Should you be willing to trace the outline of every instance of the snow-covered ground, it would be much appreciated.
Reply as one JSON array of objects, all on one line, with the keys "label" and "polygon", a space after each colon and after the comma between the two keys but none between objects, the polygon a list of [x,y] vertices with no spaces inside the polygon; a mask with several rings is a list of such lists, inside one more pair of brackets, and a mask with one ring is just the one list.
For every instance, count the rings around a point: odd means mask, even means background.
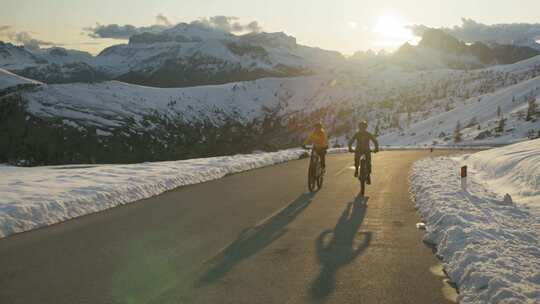
[{"label": "snow-covered ground", "polygon": [[[479,152],[469,156],[426,159],[415,163],[411,175],[411,192],[414,197],[418,210],[427,227],[425,241],[436,246],[438,256],[443,260],[445,269],[449,277],[458,285],[460,303],[539,303],[540,293],[540,140],[534,140],[500,148]],[[467,186],[463,188],[458,173],[461,165],[466,165],[470,167]],[[508,192],[512,199],[505,197]]]},{"label": "snow-covered ground", "polygon": [[515,202],[534,210],[534,213],[540,216],[540,140],[532,140],[509,146],[502,148],[483,151],[464,158],[463,163],[469,164],[473,169],[472,173],[476,175],[485,182],[490,190],[499,195],[503,196],[507,193],[511,195]]},{"label": "snow-covered ground", "polygon": [[13,234],[64,221],[72,218],[99,211],[153,196],[180,186],[204,182],[220,178],[226,175],[297,159],[306,152],[302,150],[295,149],[276,152],[194,159],[189,160],[121,165],[82,165],[37,167],[29,168],[6,166],[0,166],[0,238]]},{"label": "snow-covered ground", "polygon": [[0,68],[0,90],[2,90],[11,87],[23,84],[41,84],[40,82],[19,76],[8,71]]},{"label": "snow-covered ground", "polygon": [[[503,143],[510,143],[524,139],[532,129],[536,135],[540,127],[540,120],[536,119],[529,121],[525,121],[529,100],[534,99],[538,105],[540,101],[540,76],[497,91],[469,99],[459,104],[452,110],[431,116],[416,123],[406,130],[383,135],[379,141],[383,143],[390,143],[395,145],[454,144],[454,133],[458,123],[461,125],[462,143],[492,144]],[[506,121],[503,132],[495,131],[503,117]],[[487,131],[489,135],[481,136],[480,134]],[[501,115],[497,115],[499,108]]]}]

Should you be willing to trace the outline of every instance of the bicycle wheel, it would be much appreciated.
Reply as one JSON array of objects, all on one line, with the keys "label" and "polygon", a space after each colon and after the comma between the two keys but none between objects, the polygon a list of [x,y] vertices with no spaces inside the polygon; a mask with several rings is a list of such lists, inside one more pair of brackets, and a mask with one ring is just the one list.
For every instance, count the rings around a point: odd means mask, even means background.
[{"label": "bicycle wheel", "polygon": [[316,191],[317,181],[315,175],[315,168],[316,170],[313,160],[313,158],[311,158],[311,159],[308,171],[308,188],[310,192],[314,192]]},{"label": "bicycle wheel", "polygon": [[319,191],[321,189],[323,184],[324,176],[322,173],[322,168],[319,173],[319,176],[317,178],[317,185]]},{"label": "bicycle wheel", "polygon": [[361,195],[363,196],[365,193],[365,185],[367,177],[367,171],[366,160],[364,159],[362,159],[360,165],[360,172],[359,177],[361,189]]}]

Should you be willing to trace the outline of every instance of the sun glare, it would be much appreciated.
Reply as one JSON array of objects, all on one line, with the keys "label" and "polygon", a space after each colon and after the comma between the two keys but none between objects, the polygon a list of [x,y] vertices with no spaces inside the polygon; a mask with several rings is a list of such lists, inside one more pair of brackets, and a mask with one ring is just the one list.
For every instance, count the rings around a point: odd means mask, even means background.
[{"label": "sun glare", "polygon": [[378,19],[374,27],[373,28],[373,32],[378,36],[378,40],[376,42],[377,45],[383,47],[397,47],[401,45],[406,42],[413,44],[417,44],[417,37],[414,36],[410,30],[406,28],[406,23],[401,17],[393,15],[381,15]]}]

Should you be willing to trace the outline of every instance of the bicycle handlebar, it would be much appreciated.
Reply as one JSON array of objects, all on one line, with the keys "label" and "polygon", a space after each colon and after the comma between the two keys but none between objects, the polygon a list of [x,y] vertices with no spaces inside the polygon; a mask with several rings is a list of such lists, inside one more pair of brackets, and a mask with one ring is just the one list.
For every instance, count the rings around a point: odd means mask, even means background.
[{"label": "bicycle handlebar", "polygon": [[[370,149],[369,152],[376,153],[382,151],[382,149]],[[349,147],[349,152],[352,153],[356,152],[356,149],[354,149],[351,147],[350,149]]]}]

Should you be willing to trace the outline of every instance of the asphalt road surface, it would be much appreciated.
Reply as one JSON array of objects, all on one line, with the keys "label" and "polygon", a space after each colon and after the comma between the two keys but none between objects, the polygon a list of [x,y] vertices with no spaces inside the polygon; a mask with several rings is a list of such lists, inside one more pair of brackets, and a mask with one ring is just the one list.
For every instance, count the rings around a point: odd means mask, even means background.
[{"label": "asphalt road surface", "polygon": [[[359,183],[353,177],[352,154],[329,155],[327,162],[328,170],[322,190],[314,194],[307,193],[306,175],[308,159],[300,160],[234,175],[211,182],[179,188],[156,197],[42,229],[17,235],[0,240],[0,303],[55,303],[281,303],[452,303],[453,289],[447,285],[438,260],[422,240],[423,231],[416,229],[415,224],[420,221],[408,192],[408,170],[415,160],[430,156],[429,151],[389,151],[376,154],[373,159],[372,185],[367,187],[366,198],[358,197]],[[436,150],[435,155],[448,153]]]}]

